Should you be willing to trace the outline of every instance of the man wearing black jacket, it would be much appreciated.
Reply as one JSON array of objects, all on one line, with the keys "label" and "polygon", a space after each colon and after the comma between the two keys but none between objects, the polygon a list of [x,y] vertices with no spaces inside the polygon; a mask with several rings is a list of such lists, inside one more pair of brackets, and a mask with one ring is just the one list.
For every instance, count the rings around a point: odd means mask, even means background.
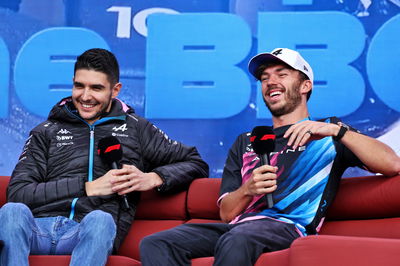
[{"label": "man wearing black jacket", "polygon": [[[32,130],[11,178],[7,193],[8,203],[0,209],[0,239],[4,241],[4,246],[0,256],[0,265],[28,265],[28,254],[72,254],[71,265],[104,265],[110,253],[118,248],[126,235],[133,220],[140,191],[155,189],[161,192],[172,192],[187,187],[194,178],[207,177],[208,167],[194,147],[189,147],[170,139],[160,130],[143,118],[137,116],[131,108],[116,98],[122,86],[119,82],[119,65],[113,54],[103,49],[90,49],[78,57],[74,71],[72,96],[61,100],[51,111],[47,120]],[[120,161],[121,169],[110,170],[109,166],[102,161],[96,151],[99,140],[111,136],[116,137],[123,148],[123,155]],[[123,206],[122,195],[128,199],[129,208]]]}]

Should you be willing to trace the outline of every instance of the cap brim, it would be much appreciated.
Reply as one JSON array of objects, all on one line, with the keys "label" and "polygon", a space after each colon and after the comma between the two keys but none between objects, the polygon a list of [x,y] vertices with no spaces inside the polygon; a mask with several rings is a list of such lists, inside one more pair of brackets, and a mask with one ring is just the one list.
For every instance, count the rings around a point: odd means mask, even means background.
[{"label": "cap brim", "polygon": [[255,56],[249,61],[248,68],[249,72],[256,78],[258,78],[256,75],[257,70],[260,65],[263,65],[274,62],[282,62],[286,64],[288,64],[274,55],[270,53],[262,53]]}]

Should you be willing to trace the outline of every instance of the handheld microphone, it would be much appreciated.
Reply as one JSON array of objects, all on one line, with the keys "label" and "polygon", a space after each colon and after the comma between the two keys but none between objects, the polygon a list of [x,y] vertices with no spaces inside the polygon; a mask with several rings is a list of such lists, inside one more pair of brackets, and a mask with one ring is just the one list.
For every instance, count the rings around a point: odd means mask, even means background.
[{"label": "handheld microphone", "polygon": [[[270,152],[273,152],[275,147],[275,139],[276,137],[271,127],[265,126],[256,126],[252,131],[250,140],[254,151],[260,158],[261,164],[262,165],[270,164],[270,160],[269,156]],[[272,195],[271,193],[266,194],[267,200],[267,205],[269,209],[274,206]]]},{"label": "handheld microphone", "polygon": [[[111,168],[112,169],[120,169],[119,165],[118,167],[118,162],[122,159],[123,151],[122,152],[122,147],[118,139],[112,136],[110,136],[101,139],[98,144],[98,153],[104,163],[108,164]],[[126,195],[122,195],[123,205],[125,209],[129,209],[130,207]]]}]

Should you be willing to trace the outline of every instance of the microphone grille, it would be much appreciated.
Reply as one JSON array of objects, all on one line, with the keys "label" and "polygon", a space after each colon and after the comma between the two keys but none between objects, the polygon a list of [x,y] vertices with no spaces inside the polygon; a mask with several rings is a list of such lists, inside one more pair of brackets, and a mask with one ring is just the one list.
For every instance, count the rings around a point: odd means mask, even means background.
[{"label": "microphone grille", "polygon": [[275,139],[276,137],[271,127],[267,126],[256,126],[252,131],[250,139],[254,152],[258,154],[268,154],[274,150],[275,146]]},{"label": "microphone grille", "polygon": [[102,160],[106,163],[110,164],[114,162],[117,162],[122,159],[123,152],[122,151],[122,147],[118,139],[112,136],[111,136],[100,139],[98,145],[98,153]]}]

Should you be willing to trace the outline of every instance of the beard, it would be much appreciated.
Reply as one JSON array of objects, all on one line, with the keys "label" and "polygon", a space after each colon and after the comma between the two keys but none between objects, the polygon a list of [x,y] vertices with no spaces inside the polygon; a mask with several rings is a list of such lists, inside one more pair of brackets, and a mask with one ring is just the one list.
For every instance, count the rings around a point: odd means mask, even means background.
[{"label": "beard", "polygon": [[110,104],[111,106],[111,100],[113,99],[109,98],[111,99],[107,102],[109,103],[105,103],[102,105],[100,110],[92,116],[88,118],[84,119],[86,120],[93,121],[93,120],[97,120],[104,116],[108,111]]},{"label": "beard", "polygon": [[284,105],[279,106],[275,107],[266,101],[265,97],[263,97],[264,102],[271,113],[274,117],[280,117],[280,116],[288,114],[292,112],[300,105],[301,101],[300,87],[301,81],[294,83],[290,90],[285,88],[285,101]]},{"label": "beard", "polygon": [[[109,113],[109,109],[112,103],[112,96],[111,93],[107,101],[108,102],[103,102],[100,107],[100,108],[97,112],[90,116],[85,115],[84,113],[80,113],[79,109],[77,107],[79,116],[81,116],[85,121],[90,122],[88,121],[92,122],[97,120],[104,116],[108,111]],[[77,101],[73,99],[73,102],[76,107],[79,104],[76,102]],[[88,101],[87,104],[93,104],[93,102]],[[84,101],[83,103],[85,103]]]}]

